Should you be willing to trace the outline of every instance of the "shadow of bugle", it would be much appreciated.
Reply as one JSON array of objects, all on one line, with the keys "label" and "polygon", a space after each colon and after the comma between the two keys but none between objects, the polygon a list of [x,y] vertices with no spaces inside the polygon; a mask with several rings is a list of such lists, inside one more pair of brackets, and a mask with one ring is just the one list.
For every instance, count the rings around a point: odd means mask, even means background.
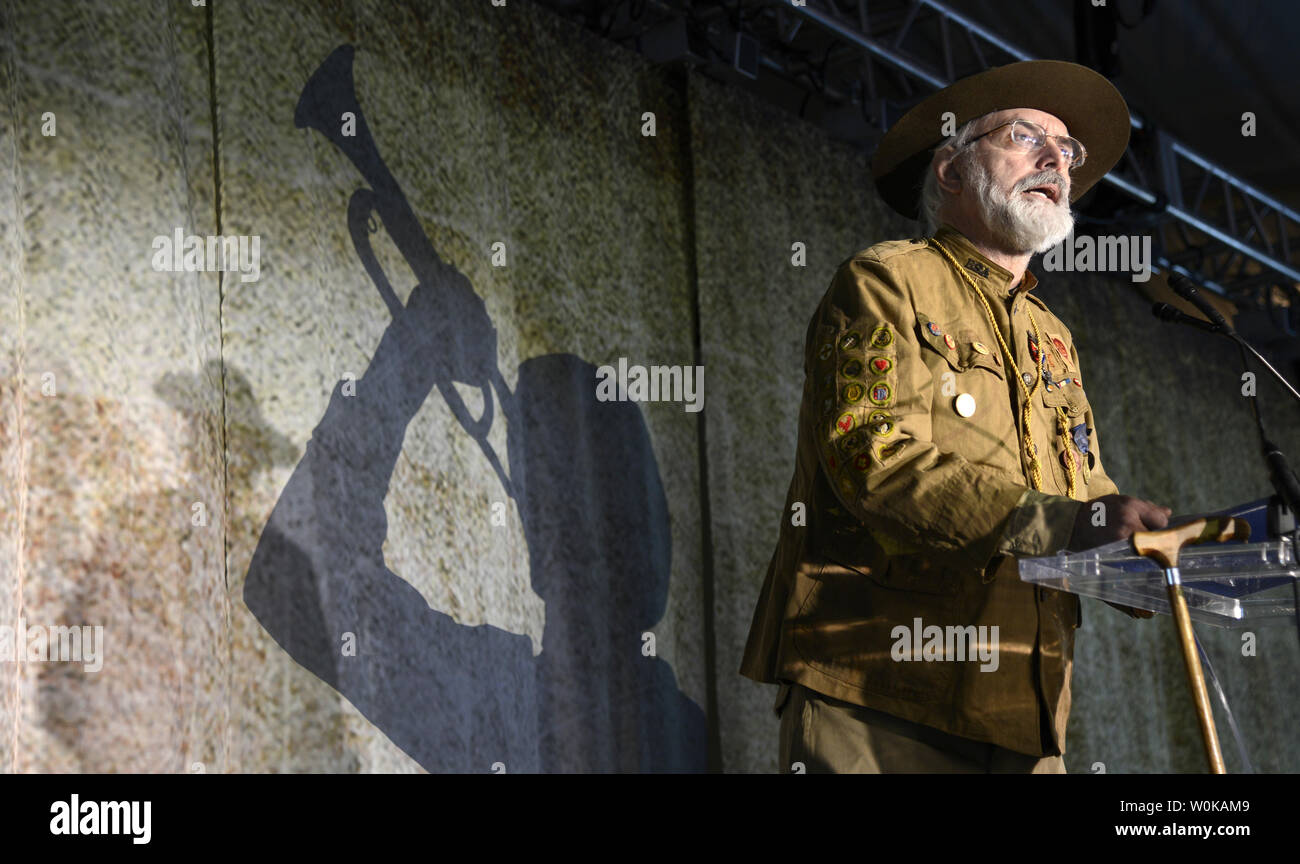
[{"label": "shadow of bugle", "polygon": [[[431,303],[444,317],[438,329],[445,342],[433,373],[434,382],[460,424],[480,446],[510,496],[514,493],[501,461],[486,438],[493,421],[493,390],[501,400],[508,419],[513,398],[497,367],[497,335],[482,299],[474,292],[467,279],[437,254],[398,184],[380,156],[356,96],[353,75],[354,45],[341,45],[324,60],[305,85],[294,113],[295,127],[317,129],[350,160],[370,187],[355,190],[348,203],[348,223],[355,251],[395,320],[406,310],[374,254],[369,234],[377,229],[371,216],[376,213],[418,281],[415,291],[432,291]],[[485,406],[481,418],[474,419],[452,382],[461,382],[479,388]],[[344,134],[345,115],[351,114],[349,134]]]}]

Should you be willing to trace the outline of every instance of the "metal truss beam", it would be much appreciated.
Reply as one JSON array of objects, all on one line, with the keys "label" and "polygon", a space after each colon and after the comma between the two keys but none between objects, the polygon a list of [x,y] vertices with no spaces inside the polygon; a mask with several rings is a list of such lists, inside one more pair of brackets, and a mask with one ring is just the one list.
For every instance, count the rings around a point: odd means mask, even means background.
[{"label": "metal truss beam", "polygon": [[[1108,184],[1157,211],[1160,218],[1178,223],[1182,230],[1174,239],[1183,239],[1178,252],[1192,246],[1203,260],[1207,249],[1219,262],[1210,276],[1171,262],[1172,244],[1163,227],[1158,241],[1170,266],[1222,294],[1232,294],[1238,284],[1259,285],[1262,268],[1294,286],[1300,279],[1300,215],[1165,133],[1157,133],[1155,164],[1146,171],[1138,158],[1129,158],[1104,178]],[[858,22],[850,21],[833,1],[809,0],[802,6],[790,0],[773,0],[765,5],[780,7],[780,14],[814,25],[833,38],[859,50],[924,87],[940,89],[955,79],[954,30],[963,38],[982,69],[990,66],[989,54],[1001,54],[1000,62],[1035,59],[1033,55],[936,0],[912,0],[900,27],[886,40],[870,35],[866,0],[857,0]],[[938,46],[924,46],[931,56],[929,63],[907,47],[925,12],[936,20],[941,37]],[[1185,203],[1184,183],[1203,181],[1191,207]],[[1189,237],[1189,227],[1205,237],[1198,248]],[[1146,126],[1138,116],[1130,116],[1135,130]],[[1233,278],[1229,280],[1231,264],[1241,261]],[[881,111],[881,126],[888,126],[887,112]],[[1158,177],[1159,185],[1152,188],[1147,177]],[[1247,268],[1245,261],[1255,262],[1256,268]]]}]

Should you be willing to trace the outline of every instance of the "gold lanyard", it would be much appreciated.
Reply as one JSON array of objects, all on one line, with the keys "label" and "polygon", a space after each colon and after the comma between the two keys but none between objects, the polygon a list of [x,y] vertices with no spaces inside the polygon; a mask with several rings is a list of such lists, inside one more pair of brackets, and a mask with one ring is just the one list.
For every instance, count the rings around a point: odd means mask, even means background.
[{"label": "gold lanyard", "polygon": [[[1041,468],[1032,435],[1032,411],[1033,399],[1042,381],[1042,369],[1034,379],[1032,387],[1027,386],[1014,359],[1014,355],[1003,334],[985,294],[945,247],[932,237],[926,240],[938,249],[947,259],[980,300],[1009,367],[1024,397],[1022,410],[1023,444],[1024,452],[1029,459],[1031,483],[1036,491],[1043,491]],[[1043,351],[1047,350],[1043,343],[1039,326],[1031,311],[1026,311],[1033,327],[1039,354],[1038,366],[1042,364]],[[1073,459],[1067,459],[1068,494],[1072,499],[1075,494],[1075,479]],[[1062,409],[1057,410],[1058,429],[1064,434],[1068,433],[1068,422]],[[1073,457],[1067,445],[1067,455]]]}]

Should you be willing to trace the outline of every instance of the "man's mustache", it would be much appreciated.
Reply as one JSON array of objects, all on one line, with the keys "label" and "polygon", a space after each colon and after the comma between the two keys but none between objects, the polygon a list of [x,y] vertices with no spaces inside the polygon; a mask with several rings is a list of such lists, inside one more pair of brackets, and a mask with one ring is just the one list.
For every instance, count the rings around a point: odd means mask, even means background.
[{"label": "man's mustache", "polygon": [[1046,186],[1053,187],[1056,191],[1056,206],[1068,206],[1068,199],[1069,187],[1068,182],[1063,182],[1060,174],[1050,171],[1043,171],[1027,177],[1015,184],[1012,191],[1017,194],[1036,188]]}]

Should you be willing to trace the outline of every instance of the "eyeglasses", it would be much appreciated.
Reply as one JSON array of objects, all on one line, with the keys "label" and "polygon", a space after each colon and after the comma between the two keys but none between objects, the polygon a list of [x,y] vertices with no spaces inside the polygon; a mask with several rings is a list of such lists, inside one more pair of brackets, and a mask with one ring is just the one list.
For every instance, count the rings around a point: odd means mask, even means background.
[{"label": "eyeglasses", "polygon": [[1017,119],[997,126],[967,141],[968,145],[1009,125],[1011,142],[1020,149],[1031,152],[1040,149],[1048,140],[1053,141],[1071,171],[1081,166],[1086,158],[1086,150],[1081,142],[1068,136],[1051,136],[1041,127],[1029,121]]}]

